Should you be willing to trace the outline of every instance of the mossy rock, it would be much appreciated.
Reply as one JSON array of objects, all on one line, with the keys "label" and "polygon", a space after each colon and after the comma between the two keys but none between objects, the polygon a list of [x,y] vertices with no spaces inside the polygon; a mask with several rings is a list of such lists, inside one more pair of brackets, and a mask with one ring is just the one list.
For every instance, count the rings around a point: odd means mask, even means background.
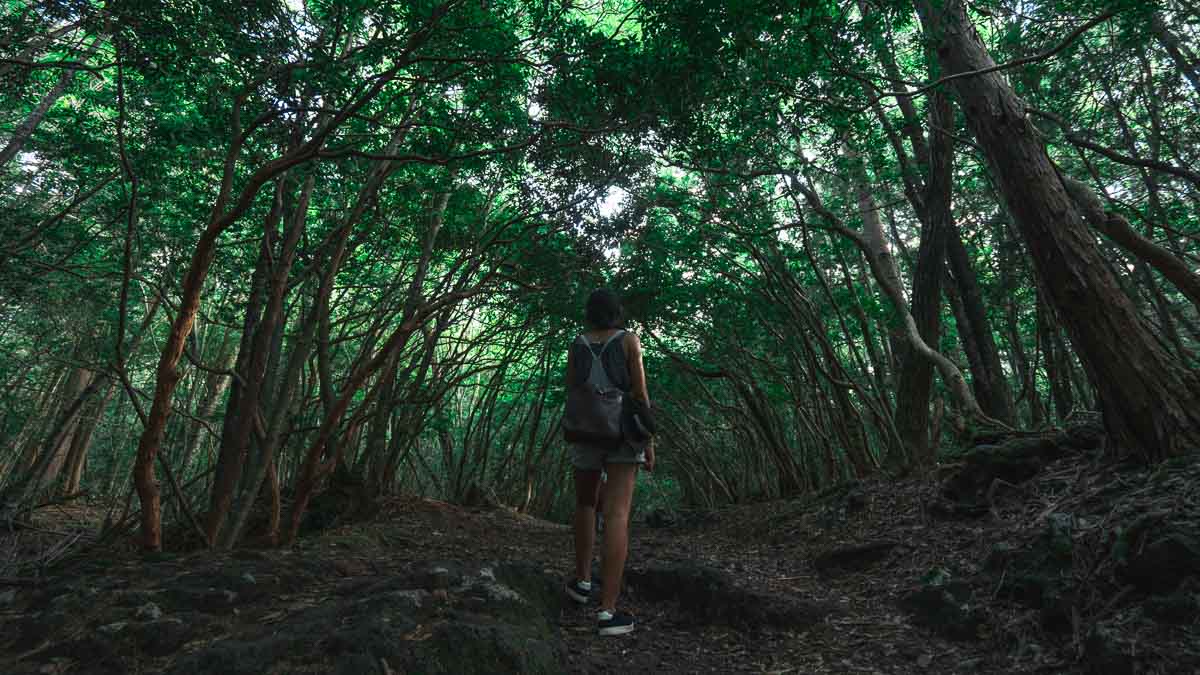
[{"label": "mossy rock", "polygon": [[1114,633],[1097,626],[1089,634],[1085,641],[1084,646],[1083,660],[1089,672],[1095,675],[1132,675],[1134,671],[1134,660],[1131,655],[1132,647],[1121,643]]},{"label": "mossy rock", "polygon": [[722,624],[742,629],[756,629],[767,627],[799,629],[819,623],[829,616],[841,612],[836,606],[796,599],[776,594],[770,595],[743,588],[735,583],[730,575],[721,571],[689,562],[681,562],[674,564],[659,564],[627,570],[625,577],[628,583],[638,595],[651,600],[677,601],[682,614],[701,624]]},{"label": "mossy rock", "polygon": [[554,675],[565,672],[562,648],[547,627],[539,628],[536,622],[524,625],[498,624],[482,617],[477,620],[462,617],[439,625],[412,660],[407,671],[432,675],[489,675],[493,673],[520,673],[532,675]]},{"label": "mossy rock", "polygon": [[1154,596],[1147,599],[1143,606],[1144,613],[1159,623],[1178,625],[1191,625],[1200,621],[1200,596],[1190,592],[1181,590],[1168,595]]},{"label": "mossy rock", "polygon": [[972,504],[978,503],[985,499],[988,491],[996,480],[1015,485],[1025,482],[1038,474],[1046,463],[1065,454],[1070,448],[1063,447],[1054,437],[1044,436],[1014,437],[998,445],[980,445],[963,455],[961,467],[942,484],[941,495],[950,501]]},{"label": "mossy rock", "polygon": [[348,530],[348,531],[331,534],[321,538],[319,543],[326,548],[330,548],[353,553],[374,551],[380,548],[380,542],[375,538],[359,530]]},{"label": "mossy rock", "polygon": [[970,589],[963,583],[949,583],[942,585],[925,585],[912,591],[901,597],[898,603],[899,607],[913,618],[914,623],[924,627],[943,637],[951,640],[966,641],[977,640],[981,629],[985,624],[985,617],[980,609],[973,606]]},{"label": "mossy rock", "polygon": [[1118,576],[1121,580],[1149,593],[1168,593],[1175,590],[1186,578],[1200,576],[1200,542],[1189,533],[1175,531],[1159,535],[1139,551],[1129,555],[1128,560],[1117,569]]}]

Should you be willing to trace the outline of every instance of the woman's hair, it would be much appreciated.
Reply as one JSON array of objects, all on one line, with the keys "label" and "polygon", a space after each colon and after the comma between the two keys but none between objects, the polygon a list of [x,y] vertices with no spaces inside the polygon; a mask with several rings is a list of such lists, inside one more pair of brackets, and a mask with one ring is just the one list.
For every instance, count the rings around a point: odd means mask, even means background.
[{"label": "woman's hair", "polygon": [[585,310],[585,321],[588,326],[595,330],[618,328],[622,327],[623,317],[623,312],[620,300],[616,293],[606,287],[592,291],[588,298]]}]

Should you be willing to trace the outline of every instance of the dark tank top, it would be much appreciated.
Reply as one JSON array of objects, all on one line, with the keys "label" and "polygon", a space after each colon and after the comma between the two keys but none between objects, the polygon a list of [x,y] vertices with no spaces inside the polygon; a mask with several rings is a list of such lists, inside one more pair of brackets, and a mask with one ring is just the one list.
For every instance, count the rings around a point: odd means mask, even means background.
[{"label": "dark tank top", "polygon": [[586,347],[578,338],[572,342],[570,354],[574,384],[580,384],[586,381],[593,362],[593,354],[600,354],[602,363],[610,381],[619,389],[623,391],[629,391],[631,387],[631,381],[626,360],[626,354],[623,346],[624,340],[624,334],[613,339],[607,349],[603,349],[604,342],[590,342]]}]

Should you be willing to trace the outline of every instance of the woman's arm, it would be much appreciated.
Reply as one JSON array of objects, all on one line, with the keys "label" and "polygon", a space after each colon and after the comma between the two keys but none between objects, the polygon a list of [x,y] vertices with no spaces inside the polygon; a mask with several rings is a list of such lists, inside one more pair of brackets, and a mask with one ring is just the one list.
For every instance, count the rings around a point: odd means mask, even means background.
[{"label": "woman's arm", "polygon": [[631,395],[645,402],[648,407],[650,402],[643,362],[643,355],[640,341],[636,334],[626,333],[625,348],[628,370],[631,380]]},{"label": "woman's arm", "polygon": [[[644,368],[642,348],[638,337],[632,333],[628,333],[625,342],[628,369],[631,380],[631,395],[644,401],[647,407],[651,407]],[[643,467],[648,471],[653,472],[656,464],[656,453],[654,439],[652,436],[644,447],[644,462]]]}]

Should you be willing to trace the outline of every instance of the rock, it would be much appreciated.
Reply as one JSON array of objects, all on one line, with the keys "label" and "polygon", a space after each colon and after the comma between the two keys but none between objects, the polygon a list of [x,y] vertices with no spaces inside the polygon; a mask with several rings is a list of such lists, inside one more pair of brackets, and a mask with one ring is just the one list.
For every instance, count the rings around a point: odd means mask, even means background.
[{"label": "rock", "polygon": [[118,606],[136,608],[144,605],[153,601],[158,594],[156,591],[141,589],[131,589],[133,590],[119,591],[115,593],[114,603]]},{"label": "rock", "polygon": [[1020,557],[1020,550],[1014,543],[1005,541],[995,543],[984,562],[984,569],[993,572],[1002,571]]},{"label": "rock", "polygon": [[1044,607],[1047,599],[1053,594],[1054,581],[1045,575],[1036,573],[1014,573],[1003,585],[1001,589],[1003,596],[1027,608],[1040,609]]},{"label": "rock", "polygon": [[162,609],[155,603],[151,602],[141,606],[137,609],[134,617],[141,621],[156,621],[162,617],[163,613]]},{"label": "rock", "polygon": [[971,440],[971,446],[992,445],[1000,445],[1014,437],[1011,432],[998,430],[990,430],[976,433]]},{"label": "rock", "polygon": [[1065,451],[1051,438],[1040,436],[1011,438],[1000,445],[980,445],[963,455],[963,465],[943,483],[941,494],[950,501],[974,504],[986,499],[987,492],[995,481],[999,480],[1012,484],[1019,484],[1031,478],[1038,473],[1046,462],[1062,455]]},{"label": "rock", "polygon": [[990,510],[986,504],[976,503],[962,503],[944,498],[935,498],[926,505],[926,510],[932,515],[939,518],[951,520],[979,518],[988,514]]},{"label": "rock", "polygon": [[856,488],[849,491],[844,499],[845,508],[848,513],[856,513],[865,509],[869,501],[866,492],[859,488]]},{"label": "rock", "polygon": [[1076,601],[1071,571],[1074,555],[1074,532],[1079,520],[1070,514],[1059,513],[1051,515],[1040,535],[1020,546],[1004,542],[995,545],[985,561],[984,568],[991,576],[999,597],[1030,609],[1038,610],[1042,627],[1049,632],[1067,632],[1072,630],[1072,608]]},{"label": "rock", "polygon": [[1196,623],[1200,618],[1200,599],[1194,594],[1181,590],[1169,595],[1153,596],[1147,599],[1142,608],[1146,615],[1161,623],[1180,625],[1188,625]]},{"label": "rock", "polygon": [[176,653],[187,643],[192,639],[196,626],[186,624],[181,618],[170,618],[162,621],[152,621],[141,625],[135,628],[135,638],[141,650],[153,657],[163,657]]},{"label": "rock", "polygon": [[63,642],[55,645],[45,653],[49,656],[68,656],[77,664],[86,664],[86,673],[117,673],[128,672],[121,668],[119,661],[116,657],[114,646],[115,641],[111,635],[97,631],[83,635],[79,639]]},{"label": "rock", "polygon": [[857,571],[864,570],[886,559],[891,551],[898,543],[886,540],[864,544],[833,549],[822,553],[814,558],[813,565],[820,572],[824,574],[834,574],[842,570],[850,570]]},{"label": "rock", "polygon": [[0,606],[6,606],[14,603],[16,598],[16,589],[11,589],[0,593]]},{"label": "rock", "polygon": [[253,561],[264,561],[269,562],[273,560],[272,552],[247,548],[237,549],[230,556],[236,560]]},{"label": "rock", "polygon": [[1106,439],[1106,433],[1101,419],[1082,421],[1069,425],[1065,431],[1060,434],[1056,440],[1061,445],[1076,450],[1084,451],[1096,449],[1102,447]]},{"label": "rock", "polygon": [[[407,608],[412,611],[423,608],[428,599],[433,594],[423,589],[396,591],[388,595],[389,597],[399,608]],[[445,591],[441,591],[445,598]]]},{"label": "rock", "polygon": [[227,589],[209,588],[205,589],[193,588],[171,588],[166,591],[165,595],[172,605],[185,607],[211,614],[224,614],[231,610],[238,599],[238,594]]},{"label": "rock", "polygon": [[1072,514],[1057,512],[1049,516],[1044,536],[1052,554],[1061,559],[1068,562],[1072,559],[1074,549],[1073,532],[1075,528],[1075,520]]},{"label": "rock", "polygon": [[241,580],[248,584],[253,585],[257,584],[257,580],[253,574],[249,572],[244,572],[240,577]]},{"label": "rock", "polygon": [[1071,611],[1074,597],[1066,581],[1057,573],[1046,568],[1016,566],[1001,573],[1001,581],[997,590],[1000,597],[1015,603],[1020,606],[1038,611],[1042,627],[1049,632],[1064,632],[1072,629]]},{"label": "rock", "polygon": [[[397,672],[453,673],[529,672],[534,673],[562,673],[564,659],[556,626],[564,601],[557,581],[538,567],[523,563],[492,564],[465,570],[448,563],[423,566],[410,576],[392,578],[366,589],[352,607],[346,607],[332,623],[339,627],[321,640],[328,654],[336,657],[337,673],[378,672],[381,659]],[[447,588],[424,589],[433,580]]]},{"label": "rock", "polygon": [[979,630],[984,624],[983,614],[977,609],[971,608],[969,602],[969,590],[963,584],[948,584],[946,585],[927,585],[906,594],[899,601],[900,608],[912,616],[914,622],[931,630],[947,639],[964,641],[979,639]]},{"label": "rock", "polygon": [[414,572],[413,576],[414,586],[429,590],[446,589],[460,585],[464,582],[464,573],[460,566],[451,562],[433,562],[418,567]]},{"label": "rock", "polygon": [[52,659],[50,663],[44,664],[36,670],[37,675],[61,675],[69,671],[73,661],[68,658],[61,657]]},{"label": "rock", "polygon": [[340,559],[333,563],[334,570],[341,576],[346,577],[356,576],[366,574],[369,568],[365,562],[355,559]]},{"label": "rock", "polygon": [[489,580],[483,580],[473,584],[465,590],[464,596],[487,603],[502,603],[506,602],[522,604],[527,604],[523,597],[516,591],[503,584]]},{"label": "rock", "polygon": [[625,579],[639,596],[656,601],[677,601],[684,615],[700,624],[717,623],[748,629],[755,629],[767,626],[801,629],[823,621],[826,617],[841,612],[838,608],[828,605],[801,601],[790,597],[760,593],[738,587],[727,573],[688,562],[673,564],[656,564],[641,568],[633,568],[626,571]]},{"label": "rock", "polygon": [[1139,552],[1131,555],[1126,563],[1117,568],[1117,575],[1121,580],[1149,593],[1168,593],[1176,589],[1185,578],[1200,574],[1200,542],[1188,535],[1181,532],[1171,532],[1155,540]]},{"label": "rock", "polygon": [[1090,673],[1094,675],[1132,675],[1134,671],[1133,659],[1109,633],[1101,628],[1097,628],[1090,633],[1085,641],[1083,659]]},{"label": "rock", "polygon": [[290,630],[273,630],[269,633],[255,632],[206,644],[199,649],[175,660],[170,670],[165,671],[174,675],[188,675],[196,673],[221,673],[225,675],[259,675],[266,672],[288,672],[287,668],[279,670],[280,665],[287,662],[288,657],[310,653],[313,644],[324,636],[306,622],[300,626],[290,625]]},{"label": "rock", "polygon": [[119,621],[97,627],[97,631],[106,635],[115,635],[124,631],[129,624],[125,621]]},{"label": "rock", "polygon": [[658,508],[652,510],[647,513],[644,520],[647,526],[654,528],[669,528],[675,526],[678,520],[675,514],[667,509]]},{"label": "rock", "polygon": [[[561,589],[561,583],[555,572],[548,572],[539,566],[526,562],[513,563],[509,562],[494,566],[495,575],[500,582],[517,592],[526,601],[525,605],[514,608],[527,616],[530,606],[542,614],[546,619],[556,621],[566,603],[565,596]],[[595,579],[593,588],[599,588]]]},{"label": "rock", "polygon": [[540,632],[537,628],[475,621],[464,618],[439,625],[428,640],[424,642],[409,672],[447,674],[480,675],[505,672],[539,674],[560,673],[564,671],[562,650],[552,639],[552,632]]},{"label": "rock", "polygon": [[1039,616],[1043,629],[1050,632],[1063,633],[1070,633],[1074,628],[1073,621],[1074,591],[1065,590],[1061,582],[1046,584],[1042,600],[1042,605]]}]

